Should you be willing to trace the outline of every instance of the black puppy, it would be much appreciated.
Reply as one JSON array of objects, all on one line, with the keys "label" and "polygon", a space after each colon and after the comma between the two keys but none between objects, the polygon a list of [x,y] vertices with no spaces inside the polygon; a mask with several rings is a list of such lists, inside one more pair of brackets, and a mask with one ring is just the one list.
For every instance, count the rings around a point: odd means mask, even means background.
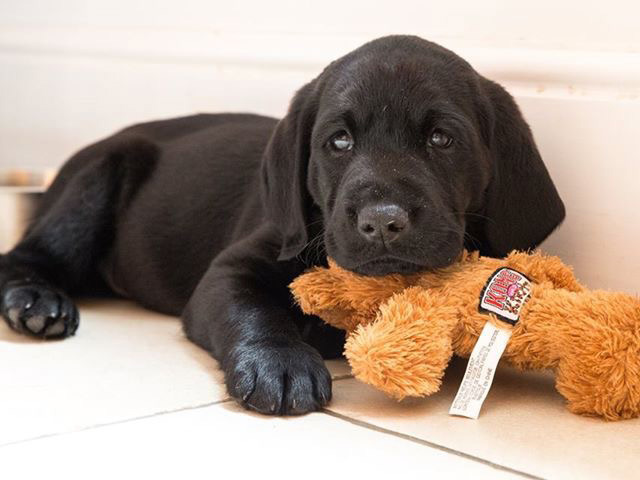
[{"label": "black puppy", "polygon": [[186,335],[221,362],[230,394],[248,407],[264,413],[293,414],[317,410],[331,399],[331,380],[321,357],[340,354],[343,336],[296,310],[286,285],[310,265],[326,263],[327,254],[345,267],[364,274],[408,273],[450,264],[464,246],[498,257],[513,249],[532,249],[564,219],[564,208],[516,104],[502,88],[480,76],[466,62],[444,48],[415,37],[395,36],[375,40],[334,62],[297,93],[284,120],[241,114],[201,115],[132,126],[77,153],[67,162],[44,197],[38,213],[21,242],[0,260],[0,309],[11,328],[41,338],[61,338],[75,333],[79,315],[69,297],[102,285],[151,309],[182,316]]}]

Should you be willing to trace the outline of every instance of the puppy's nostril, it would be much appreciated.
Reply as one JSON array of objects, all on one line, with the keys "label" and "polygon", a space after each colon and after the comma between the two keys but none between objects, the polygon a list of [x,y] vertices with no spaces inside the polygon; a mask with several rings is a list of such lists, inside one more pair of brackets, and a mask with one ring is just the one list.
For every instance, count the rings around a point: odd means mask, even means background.
[{"label": "puppy's nostril", "polygon": [[387,228],[390,232],[397,233],[401,232],[405,227],[405,226],[402,222],[392,221],[387,224]]},{"label": "puppy's nostril", "polygon": [[371,234],[375,232],[375,228],[373,225],[369,224],[366,224],[361,226],[361,231],[366,234]]}]

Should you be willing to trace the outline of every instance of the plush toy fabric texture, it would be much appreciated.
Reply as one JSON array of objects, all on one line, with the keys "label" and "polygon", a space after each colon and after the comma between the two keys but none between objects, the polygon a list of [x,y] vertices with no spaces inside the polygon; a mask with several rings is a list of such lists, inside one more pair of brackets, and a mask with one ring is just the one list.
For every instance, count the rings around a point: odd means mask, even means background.
[{"label": "plush toy fabric texture", "polygon": [[[330,324],[349,332],[344,352],[356,377],[399,399],[409,396],[426,396],[438,391],[446,367],[452,355],[469,356],[484,325],[488,320],[513,330],[503,358],[520,369],[555,369],[557,390],[566,398],[570,410],[576,413],[601,416],[610,420],[637,417],[640,411],[640,300],[627,294],[588,290],[577,281],[571,270],[556,257],[514,252],[504,259],[495,259],[464,252],[458,262],[444,269],[407,276],[364,277],[342,269],[330,260],[329,268],[314,268],[297,278],[290,287],[304,313],[318,315]],[[478,309],[480,295],[492,274],[503,266],[525,274],[532,281],[530,297],[522,308],[519,322],[513,327]]]}]

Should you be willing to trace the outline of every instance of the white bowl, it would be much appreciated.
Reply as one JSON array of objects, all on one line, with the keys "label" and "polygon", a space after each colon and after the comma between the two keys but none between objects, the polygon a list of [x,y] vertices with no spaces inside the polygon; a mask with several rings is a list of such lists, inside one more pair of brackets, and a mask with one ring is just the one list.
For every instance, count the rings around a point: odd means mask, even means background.
[{"label": "white bowl", "polygon": [[35,171],[11,170],[9,171],[0,171],[0,254],[8,251],[20,238],[33,215],[39,199],[55,174],[51,171]]}]

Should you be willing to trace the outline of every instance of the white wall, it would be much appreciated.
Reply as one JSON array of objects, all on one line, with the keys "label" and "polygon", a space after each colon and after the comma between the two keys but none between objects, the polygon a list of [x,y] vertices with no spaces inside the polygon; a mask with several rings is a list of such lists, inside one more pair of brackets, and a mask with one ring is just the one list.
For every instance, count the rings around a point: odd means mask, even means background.
[{"label": "white wall", "polygon": [[548,0],[525,2],[503,0],[430,2],[415,0],[380,2],[362,0],[313,2],[280,0],[223,2],[202,0],[162,1],[121,0],[103,1],[3,0],[0,4],[0,168],[56,166],[79,147],[131,122],[203,111],[251,111],[281,116],[293,91],[315,75],[329,61],[371,38],[390,33],[413,33],[441,43],[466,57],[480,72],[502,83],[515,95],[529,121],[545,159],[567,204],[568,219],[544,246],[574,265],[580,277],[592,286],[640,291],[640,253],[632,249],[640,238],[640,156],[637,145],[640,134],[640,3],[634,1],[595,2]]}]

